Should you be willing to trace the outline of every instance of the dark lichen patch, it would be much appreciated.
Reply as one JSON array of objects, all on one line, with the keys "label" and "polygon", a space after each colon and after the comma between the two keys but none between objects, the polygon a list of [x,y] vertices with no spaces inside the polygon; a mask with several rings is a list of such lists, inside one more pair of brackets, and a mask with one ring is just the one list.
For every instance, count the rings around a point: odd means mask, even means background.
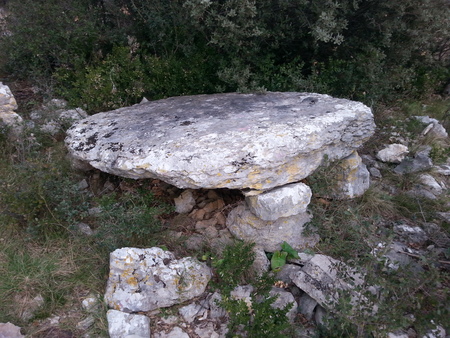
[{"label": "dark lichen patch", "polygon": [[98,132],[95,132],[95,133],[87,138],[87,140],[86,145],[89,146],[94,146],[91,149],[95,146],[98,140]]},{"label": "dark lichen patch", "polygon": [[304,99],[303,99],[301,103],[304,104],[313,105],[318,102],[318,99],[313,97],[308,97]]},{"label": "dark lichen patch", "polygon": [[252,164],[253,161],[252,161],[256,156],[249,153],[247,155],[243,157],[238,161],[234,161],[231,163],[232,165],[237,167],[241,167],[245,165]]},{"label": "dark lichen patch", "polygon": [[107,138],[111,137],[114,133],[115,132],[110,132],[106,134],[102,137],[104,138]]},{"label": "dark lichen patch", "polygon": [[113,142],[115,143],[110,143],[110,144],[107,149],[107,150],[116,151],[121,151],[123,148],[123,144],[119,142]]}]

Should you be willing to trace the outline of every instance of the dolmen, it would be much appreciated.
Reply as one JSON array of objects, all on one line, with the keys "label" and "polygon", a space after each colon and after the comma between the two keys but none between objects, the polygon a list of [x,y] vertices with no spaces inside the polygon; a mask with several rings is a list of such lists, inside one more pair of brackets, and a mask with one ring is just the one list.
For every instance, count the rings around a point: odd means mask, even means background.
[{"label": "dolmen", "polygon": [[66,144],[74,163],[87,165],[111,174],[134,179],[156,178],[182,189],[213,189],[224,188],[241,190],[246,197],[246,203],[238,206],[228,214],[227,227],[236,237],[247,240],[254,240],[267,251],[276,251],[284,239],[298,250],[315,244],[317,238],[302,236],[302,229],[312,216],[306,211],[312,195],[311,190],[303,181],[326,161],[339,163],[342,168],[335,197],[351,198],[362,194],[369,187],[369,174],[356,150],[374,134],[375,126],[371,109],[362,103],[315,93],[283,92],[267,92],[260,94],[247,94],[231,93],[175,97],[140,104],[94,115],[75,123],[67,132]]}]

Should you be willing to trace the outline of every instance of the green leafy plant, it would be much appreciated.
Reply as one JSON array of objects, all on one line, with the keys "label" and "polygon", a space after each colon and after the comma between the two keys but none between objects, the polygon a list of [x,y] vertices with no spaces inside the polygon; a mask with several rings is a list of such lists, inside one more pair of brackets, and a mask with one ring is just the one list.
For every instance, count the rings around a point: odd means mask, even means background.
[{"label": "green leafy plant", "polygon": [[270,260],[271,262],[271,268],[273,271],[277,271],[281,269],[286,263],[288,259],[299,259],[299,257],[298,252],[293,249],[288,243],[284,241],[281,245],[281,250],[277,251],[274,252]]}]

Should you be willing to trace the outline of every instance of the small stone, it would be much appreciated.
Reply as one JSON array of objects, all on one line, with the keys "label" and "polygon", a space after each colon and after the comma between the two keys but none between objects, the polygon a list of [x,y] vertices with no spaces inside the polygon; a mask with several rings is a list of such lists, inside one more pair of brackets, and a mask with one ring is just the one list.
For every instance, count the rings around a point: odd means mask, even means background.
[{"label": "small stone", "polygon": [[413,173],[430,169],[433,165],[432,161],[426,152],[420,152],[413,158],[407,158],[402,161],[393,171],[399,174]]},{"label": "small stone", "polygon": [[205,240],[203,236],[198,234],[193,234],[186,239],[184,243],[187,249],[192,250],[198,250],[203,247]]},{"label": "small stone", "polygon": [[100,297],[99,295],[94,295],[92,294],[82,300],[82,303],[81,303],[84,310],[91,313],[97,311],[100,305],[99,301]]},{"label": "small stone", "polygon": [[204,219],[206,213],[205,210],[201,209],[197,209],[193,211],[188,215],[195,220],[199,220],[199,221]]},{"label": "small stone", "polygon": [[92,316],[88,316],[88,317],[81,321],[77,323],[76,328],[79,330],[85,331],[89,329],[95,322],[95,318]]},{"label": "small stone", "polygon": [[189,335],[185,332],[179,327],[175,327],[168,333],[162,332],[158,332],[153,335],[154,338],[190,338]]},{"label": "small stone", "polygon": [[290,276],[292,274],[297,272],[302,269],[301,268],[300,266],[292,264],[285,264],[285,265],[281,267],[281,268],[277,273],[276,278],[288,284],[292,283],[292,280]]},{"label": "small stone", "polygon": [[196,303],[192,303],[179,309],[179,313],[187,323],[192,323],[196,318],[200,317],[204,317],[207,310],[206,308]]},{"label": "small stone", "polygon": [[207,238],[211,239],[219,237],[219,233],[215,226],[210,226],[205,229],[204,229],[203,233]]},{"label": "small stone", "polygon": [[79,190],[84,190],[88,188],[89,186],[89,185],[86,179],[81,180],[78,184],[78,186],[77,184]]},{"label": "small stone", "polygon": [[75,228],[81,233],[87,236],[91,236],[95,233],[94,232],[88,224],[82,222],[75,224]]},{"label": "small stone", "polygon": [[434,166],[434,171],[439,174],[442,175],[446,176],[450,176],[450,165],[442,165],[438,166]]},{"label": "small stone", "polygon": [[372,177],[378,178],[382,178],[382,175],[380,170],[374,167],[371,167],[370,169],[369,167],[369,171]]},{"label": "small stone", "polygon": [[192,210],[196,203],[192,190],[188,189],[184,191],[183,191],[180,196],[174,199],[175,205],[175,211],[178,213],[188,213]]},{"label": "small stone", "polygon": [[299,312],[304,315],[306,319],[310,320],[313,318],[314,314],[314,310],[318,304],[317,301],[312,298],[306,293],[305,293],[300,297],[299,302]]},{"label": "small stone", "polygon": [[218,304],[222,301],[222,297],[218,292],[214,292],[209,298],[209,308],[210,310],[209,317],[213,319],[218,318],[226,317],[227,315],[227,311]]},{"label": "small stone", "polygon": [[295,183],[273,189],[258,195],[246,197],[246,201],[251,211],[257,216],[263,220],[270,221],[274,221],[282,217],[287,217],[306,212],[312,196],[311,190],[305,183]]},{"label": "small stone", "polygon": [[327,323],[328,313],[322,306],[318,305],[317,305],[315,309],[314,319],[317,325],[327,326],[326,325]]},{"label": "small stone", "polygon": [[421,228],[417,226],[410,226],[406,224],[400,224],[394,226],[394,232],[409,242],[411,242],[415,243],[419,245],[423,245],[428,241],[428,237],[424,230]]},{"label": "small stone", "polygon": [[295,300],[293,295],[289,292],[283,289],[273,287],[269,293],[270,296],[279,296],[271,305],[272,308],[281,309],[287,306],[291,303],[292,305],[288,307],[288,311],[286,315],[288,318],[290,323],[294,323],[297,313],[297,303]]},{"label": "small stone", "polygon": [[420,174],[419,179],[420,183],[424,185],[431,192],[436,195],[440,195],[443,191],[443,187],[438,183],[434,177],[428,174]]},{"label": "small stone", "polygon": [[369,172],[356,151],[355,151],[350,155],[343,159],[336,164],[336,174],[333,180],[336,185],[331,187],[333,198],[342,199],[349,199],[363,195],[370,185],[370,176]]},{"label": "small stone", "polygon": [[110,338],[121,338],[126,337],[130,335],[134,335],[142,338],[146,338],[150,337],[150,320],[147,316],[135,314],[131,314],[115,310],[109,310],[107,313],[108,329]]},{"label": "small stone", "polygon": [[376,155],[377,159],[378,159],[383,162],[392,163],[401,163],[401,162],[409,152],[407,147],[401,144],[392,144],[379,151]]},{"label": "small stone", "polygon": [[408,333],[403,330],[396,330],[398,331],[390,332],[388,334],[388,338],[409,338]]},{"label": "small stone", "polygon": [[252,265],[252,269],[255,273],[256,275],[261,276],[270,269],[270,262],[265,252],[262,248],[255,246],[253,250],[255,254],[255,258]]},{"label": "small stone", "polygon": [[[19,338],[26,337],[20,333],[20,327],[17,326],[9,322],[7,323],[0,323],[0,338]],[[0,84],[1,86],[1,81]]]},{"label": "small stone", "polygon": [[207,228],[211,226],[215,226],[216,222],[214,219],[206,219],[208,220],[204,220],[196,222],[195,227],[196,230],[200,232],[201,232]]},{"label": "small stone", "polygon": [[[201,327],[197,326],[194,330],[195,333],[201,338],[218,338],[222,336],[214,330],[214,324],[210,322],[208,322],[205,327]],[[224,336],[223,334],[222,337]]]}]

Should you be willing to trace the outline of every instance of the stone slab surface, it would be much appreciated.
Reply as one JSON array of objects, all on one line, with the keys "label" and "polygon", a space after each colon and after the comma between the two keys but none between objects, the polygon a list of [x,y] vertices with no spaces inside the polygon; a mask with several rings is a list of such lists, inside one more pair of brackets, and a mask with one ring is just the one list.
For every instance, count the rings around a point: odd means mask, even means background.
[{"label": "stone slab surface", "polygon": [[204,291],[211,277],[211,271],[205,264],[198,262],[195,258],[187,257],[177,260],[171,252],[155,247],[146,249],[132,248],[120,248],[110,254],[110,273],[105,294],[105,300],[110,308],[126,312],[150,311],[159,308],[172,306],[201,295]]},{"label": "stone slab surface", "polygon": [[74,160],[83,161],[102,171],[129,178],[157,178],[180,188],[226,188],[264,190],[302,180],[317,168],[325,155],[331,160],[341,159],[349,155],[373,134],[375,126],[370,108],[361,103],[318,94],[289,92],[285,93],[268,92],[263,94],[241,94],[233,93],[177,97],[149,102],[94,115],[74,124],[67,132],[66,144]]}]

